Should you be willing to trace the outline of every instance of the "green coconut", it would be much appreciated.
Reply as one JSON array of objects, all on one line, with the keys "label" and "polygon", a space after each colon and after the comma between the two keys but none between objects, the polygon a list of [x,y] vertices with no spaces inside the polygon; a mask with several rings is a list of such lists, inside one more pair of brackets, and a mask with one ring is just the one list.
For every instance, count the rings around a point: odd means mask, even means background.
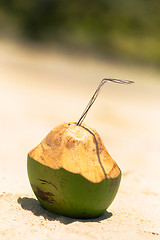
[{"label": "green coconut", "polygon": [[[39,145],[29,152],[27,163],[28,175],[31,186],[38,200],[45,209],[54,213],[76,218],[93,218],[102,215],[110,205],[114,199],[118,190],[121,178],[121,171],[117,164],[109,154],[96,130],[89,127],[82,123],[90,107],[94,102],[99,90],[96,91],[80,119],[77,123],[65,123],[54,128],[43,140]],[[98,89],[102,86],[102,81],[101,84]]]}]

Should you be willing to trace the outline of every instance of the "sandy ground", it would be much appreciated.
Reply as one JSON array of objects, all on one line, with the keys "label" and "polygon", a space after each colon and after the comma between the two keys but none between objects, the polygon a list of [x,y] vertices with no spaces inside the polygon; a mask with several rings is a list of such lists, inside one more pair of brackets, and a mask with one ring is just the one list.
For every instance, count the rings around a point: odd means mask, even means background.
[{"label": "sandy ground", "polygon": [[[143,66],[134,66],[111,62],[89,57],[78,56],[59,50],[52,50],[36,48],[32,46],[25,47],[20,44],[0,40],[0,47],[0,151],[1,155],[0,162],[0,240],[21,239],[53,239],[57,240],[62,239],[68,240],[77,239],[91,240],[96,239],[107,240],[138,239],[153,240],[160,239],[160,179],[159,175],[160,161],[160,73],[154,69]],[[123,175],[119,191],[114,201],[104,215],[96,219],[78,220],[52,214],[43,209],[33,194],[28,179],[26,169],[26,157],[28,152],[41,141],[52,128],[64,122],[77,121],[98,84],[103,77],[115,77],[123,79],[129,79],[135,81],[134,86],[125,86],[107,83],[84,122],[98,131],[108,150],[121,168]]]}]

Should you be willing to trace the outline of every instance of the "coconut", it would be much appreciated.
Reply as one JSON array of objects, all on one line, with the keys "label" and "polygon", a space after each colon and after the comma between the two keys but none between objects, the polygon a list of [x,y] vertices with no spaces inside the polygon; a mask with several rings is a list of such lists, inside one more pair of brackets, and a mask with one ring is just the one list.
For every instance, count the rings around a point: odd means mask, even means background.
[{"label": "coconut", "polygon": [[[64,123],[54,128],[43,140],[39,145],[29,152],[27,163],[28,175],[31,186],[37,198],[43,207],[49,211],[66,216],[77,218],[93,218],[102,215],[110,205],[114,199],[118,190],[121,178],[121,171],[116,162],[112,158],[105,147],[98,133],[93,129],[82,123],[89,109],[95,100],[101,87],[107,79],[105,79],[100,84],[86,108],[79,121],[77,122]],[[117,79],[112,79],[113,82],[122,81]],[[126,83],[129,81],[124,81],[122,82]]]}]

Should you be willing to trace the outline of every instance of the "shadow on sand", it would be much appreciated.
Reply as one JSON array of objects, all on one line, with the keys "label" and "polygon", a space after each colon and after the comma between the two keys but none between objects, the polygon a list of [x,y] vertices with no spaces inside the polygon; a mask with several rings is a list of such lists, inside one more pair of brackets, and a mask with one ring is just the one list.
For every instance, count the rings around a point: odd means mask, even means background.
[{"label": "shadow on sand", "polygon": [[24,210],[26,210],[31,211],[34,215],[38,216],[42,216],[46,219],[50,221],[58,220],[59,221],[64,224],[69,224],[73,222],[79,221],[80,222],[99,222],[106,219],[110,218],[112,215],[112,213],[106,211],[103,215],[97,218],[89,219],[79,219],[71,218],[59,215],[49,212],[43,208],[39,202],[39,201],[34,198],[24,197],[19,197],[17,201],[21,206]]}]

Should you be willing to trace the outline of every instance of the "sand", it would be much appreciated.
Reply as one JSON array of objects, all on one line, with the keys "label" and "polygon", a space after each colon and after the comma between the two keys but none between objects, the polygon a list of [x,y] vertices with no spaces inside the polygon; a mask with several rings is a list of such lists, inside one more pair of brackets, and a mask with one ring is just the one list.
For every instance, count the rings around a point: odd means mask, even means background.
[{"label": "sand", "polygon": [[[49,49],[32,46],[25,46],[21,44],[5,40],[0,40],[0,130],[1,134],[0,143],[0,240],[23,239],[29,240],[36,239],[49,239],[82,240],[99,239],[104,240],[139,239],[160,239],[160,179],[159,175],[160,163],[160,126],[160,73],[155,69],[144,66],[135,66],[87,56],[78,56],[74,53],[65,52],[60,49]],[[64,122],[77,121],[98,84],[103,77],[115,77],[123,79],[129,79],[135,81],[134,86],[121,86],[113,84],[108,84],[104,87],[95,104],[90,111],[84,122],[97,130],[109,152],[119,165],[123,173],[120,189],[114,201],[104,214],[100,218],[86,220],[80,219],[74,219],[50,213],[42,208],[33,193],[29,184],[26,167],[26,159],[27,153],[41,141],[52,128]]]}]

